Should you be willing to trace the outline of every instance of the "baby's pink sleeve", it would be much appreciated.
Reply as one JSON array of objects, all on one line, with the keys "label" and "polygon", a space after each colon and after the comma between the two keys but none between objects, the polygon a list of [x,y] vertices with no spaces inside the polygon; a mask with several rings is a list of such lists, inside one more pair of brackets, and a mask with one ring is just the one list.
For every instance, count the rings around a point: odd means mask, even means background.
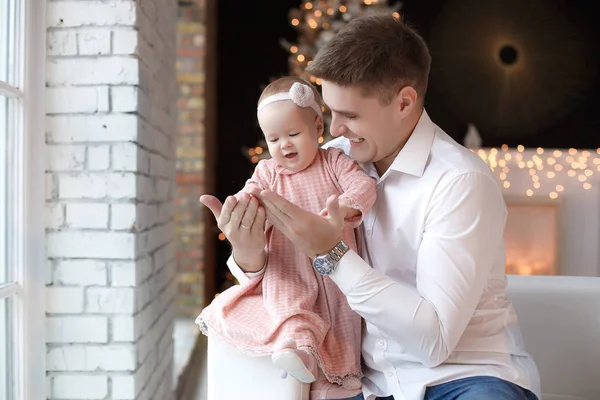
[{"label": "baby's pink sleeve", "polygon": [[339,184],[343,190],[343,194],[339,197],[345,199],[354,208],[360,211],[361,215],[346,221],[351,223],[355,227],[360,225],[365,213],[369,211],[373,205],[376,199],[376,185],[374,179],[365,173],[355,160],[346,155],[342,150],[330,147],[327,151],[327,156],[337,178]]},{"label": "baby's pink sleeve", "polygon": [[242,188],[240,192],[251,193],[251,189],[258,188],[262,190],[270,190],[271,188],[274,174],[274,170],[270,166],[268,160],[261,160],[257,165],[251,177],[246,182],[244,188]]}]

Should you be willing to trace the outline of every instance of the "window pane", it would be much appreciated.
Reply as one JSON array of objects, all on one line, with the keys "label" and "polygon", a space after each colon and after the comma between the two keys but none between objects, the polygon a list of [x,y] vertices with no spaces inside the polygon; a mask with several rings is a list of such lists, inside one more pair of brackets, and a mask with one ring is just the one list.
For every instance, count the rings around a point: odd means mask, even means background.
[{"label": "window pane", "polygon": [[10,278],[8,268],[7,241],[7,231],[9,228],[7,217],[7,203],[8,197],[7,184],[7,180],[9,168],[8,153],[9,134],[8,131],[8,99],[0,94],[0,283],[7,282]]},{"label": "window pane", "polygon": [[8,53],[7,42],[8,44],[8,14],[7,12],[8,0],[0,0],[0,81],[7,81],[6,76]]},{"label": "window pane", "polygon": [[14,24],[15,20],[14,17],[14,0],[0,0],[0,80],[14,85],[14,78],[9,75],[14,64],[14,47],[15,41],[14,30],[15,32]]},{"label": "window pane", "polygon": [[0,399],[4,399],[13,400],[13,380],[12,373],[14,368],[11,351],[15,347],[11,345],[12,340],[11,335],[12,328],[10,307],[11,303],[11,298],[7,298],[3,299],[0,299]]}]

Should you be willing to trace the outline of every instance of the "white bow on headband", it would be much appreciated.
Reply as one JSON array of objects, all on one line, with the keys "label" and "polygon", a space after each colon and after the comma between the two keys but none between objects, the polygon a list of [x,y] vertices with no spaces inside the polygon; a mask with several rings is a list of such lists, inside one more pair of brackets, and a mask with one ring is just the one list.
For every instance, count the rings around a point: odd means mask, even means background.
[{"label": "white bow on headband", "polygon": [[299,82],[295,82],[288,92],[281,92],[267,97],[260,102],[257,108],[257,113],[267,105],[277,101],[287,100],[291,100],[301,108],[310,107],[320,116],[322,116],[322,110],[315,100],[313,89],[307,85]]}]

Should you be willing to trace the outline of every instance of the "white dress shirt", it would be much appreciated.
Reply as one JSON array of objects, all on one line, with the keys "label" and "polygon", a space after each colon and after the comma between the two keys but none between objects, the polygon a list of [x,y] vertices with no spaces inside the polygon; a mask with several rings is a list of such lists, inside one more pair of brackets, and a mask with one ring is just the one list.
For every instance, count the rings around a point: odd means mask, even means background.
[{"label": "white dress shirt", "polygon": [[[507,212],[498,182],[486,164],[476,155],[458,144],[430,120],[424,110],[415,130],[388,170],[380,178],[372,164],[361,165],[377,182],[377,200],[371,211],[365,215],[363,225],[365,245],[362,258],[352,250],[344,256],[331,276],[346,296],[351,307],[364,318],[363,347],[364,370],[363,389],[366,400],[392,395],[397,400],[422,400],[426,387],[462,378],[484,375],[497,377],[531,390],[540,398],[539,376],[535,363],[525,350],[514,308],[506,296],[505,257],[503,234]],[[230,257],[228,264],[233,274],[243,284],[248,278]],[[350,153],[350,145],[347,139],[339,138],[327,143]]]}]

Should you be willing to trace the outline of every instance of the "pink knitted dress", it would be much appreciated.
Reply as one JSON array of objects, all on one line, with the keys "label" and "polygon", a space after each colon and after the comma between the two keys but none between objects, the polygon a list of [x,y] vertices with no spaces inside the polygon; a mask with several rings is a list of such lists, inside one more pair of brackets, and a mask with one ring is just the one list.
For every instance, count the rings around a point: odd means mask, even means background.
[{"label": "pink knitted dress", "polygon": [[[232,287],[222,293],[203,311],[197,320],[204,334],[208,332],[207,328],[246,354],[255,355],[271,355],[274,351],[288,348],[306,350],[315,356],[319,366],[329,381],[350,388],[360,387],[361,369],[361,317],[350,309],[345,297],[329,277],[320,275],[314,271],[310,259],[302,253],[277,229],[267,226],[268,263],[264,274],[251,279],[249,283]],[[246,184],[244,191],[254,186],[274,191],[299,206],[314,213],[318,213],[324,208],[328,196],[338,194],[349,199],[364,215],[375,202],[375,183],[355,162],[338,149],[331,148],[319,151],[313,163],[303,171],[295,172],[283,168],[270,159],[259,162],[251,179]],[[347,222],[343,232],[343,239],[352,249],[357,250],[357,239],[354,228],[362,222],[362,217]]]}]

